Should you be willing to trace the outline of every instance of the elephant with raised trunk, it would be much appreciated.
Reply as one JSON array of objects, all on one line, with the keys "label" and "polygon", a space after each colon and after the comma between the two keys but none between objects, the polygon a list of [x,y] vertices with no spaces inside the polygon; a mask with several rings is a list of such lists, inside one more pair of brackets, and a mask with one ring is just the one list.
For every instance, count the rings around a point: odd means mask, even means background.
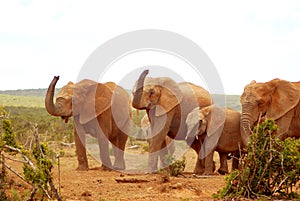
[{"label": "elephant with raised trunk", "polygon": [[[55,104],[53,101],[55,86],[59,78],[58,76],[54,77],[49,87],[45,99],[45,104],[47,112],[54,116],[60,116],[67,122],[69,118],[73,116],[74,122],[74,137],[78,162],[78,166],[77,170],[88,170],[88,163],[85,144],[86,146],[85,134],[89,134],[98,139],[98,141],[100,152],[100,158],[102,163],[102,167],[112,169],[125,169],[124,152],[126,142],[128,137],[126,133],[129,131],[131,110],[129,106],[130,102],[129,94],[122,88],[111,82],[102,84],[94,81],[85,79],[75,84],[70,82],[61,89],[57,94]],[[109,140],[112,144],[115,158],[113,166],[109,156]]]},{"label": "elephant with raised trunk", "polygon": [[244,145],[246,146],[250,140],[251,131],[257,123],[260,117],[270,118],[274,119],[279,129],[277,132],[277,136],[282,140],[288,137],[293,137],[300,138],[300,101],[300,82],[291,82],[284,80],[278,79],[274,79],[270,81],[263,83],[258,83],[254,81],[249,84],[245,86],[244,91],[241,97],[242,111],[241,121],[240,126],[241,133]]},{"label": "elephant with raised trunk", "polygon": [[[132,103],[133,107],[140,110],[145,109],[148,115],[148,117],[151,123],[151,138],[149,141],[149,152],[148,165],[149,171],[156,171],[157,167],[159,151],[166,155],[165,142],[166,135],[176,140],[185,140],[187,129],[185,121],[188,114],[190,112],[196,107],[204,107],[212,104],[212,100],[208,91],[201,87],[187,82],[177,83],[172,79],[165,77],[160,77],[156,78],[146,77],[149,70],[145,70],[140,76],[133,91],[133,99]],[[203,169],[201,165],[201,161],[197,160],[196,166],[194,171],[199,174]],[[191,143],[190,145],[198,154],[200,150],[198,143]]]},{"label": "elephant with raised trunk", "polygon": [[[233,154],[232,169],[233,170],[238,168],[238,159],[237,157],[242,150],[243,144],[240,132],[240,112],[233,110],[228,108],[224,109],[214,105],[210,105],[212,106],[205,107],[201,109],[196,107],[188,116],[186,121],[188,129],[187,136],[187,141],[191,141],[196,140],[197,143],[202,147],[198,158],[203,158],[205,162],[205,170],[203,174],[210,175],[214,173],[214,167],[213,156],[215,151],[219,152],[220,160],[220,167],[217,171],[221,174],[229,173],[228,165],[227,162],[228,154]],[[215,115],[215,118],[212,118],[212,115]],[[224,119],[224,114],[225,116],[225,122]]]}]

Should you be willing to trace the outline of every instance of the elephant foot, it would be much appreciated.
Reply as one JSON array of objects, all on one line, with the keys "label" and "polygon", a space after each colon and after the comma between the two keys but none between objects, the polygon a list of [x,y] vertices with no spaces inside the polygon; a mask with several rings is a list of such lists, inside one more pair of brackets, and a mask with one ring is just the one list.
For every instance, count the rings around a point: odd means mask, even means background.
[{"label": "elephant foot", "polygon": [[101,167],[102,170],[106,171],[110,171],[114,168],[111,167],[108,167],[102,164]]},{"label": "elephant foot", "polygon": [[218,173],[222,175],[228,174],[230,172],[228,170],[218,169]]},{"label": "elephant foot", "polygon": [[125,170],[126,168],[125,162],[124,159],[120,159],[122,160],[116,160],[114,163],[113,167],[111,167],[115,170]]},{"label": "elephant foot", "polygon": [[80,163],[76,169],[76,171],[88,171],[89,170],[88,165],[80,165]]},{"label": "elephant foot", "polygon": [[201,170],[195,169],[193,173],[197,175],[201,175],[205,172],[202,170]]},{"label": "elephant foot", "polygon": [[146,167],[145,174],[153,174],[158,173],[158,169],[156,168],[152,168],[148,167],[147,169]]},{"label": "elephant foot", "polygon": [[113,169],[116,170],[125,170],[125,166],[115,166],[114,164]]},{"label": "elephant foot", "polygon": [[204,173],[204,169],[203,165],[197,165],[196,163],[196,165],[193,172],[195,173],[193,174],[202,175]]},{"label": "elephant foot", "polygon": [[201,175],[214,175],[214,172],[208,171],[209,172],[205,172]]}]

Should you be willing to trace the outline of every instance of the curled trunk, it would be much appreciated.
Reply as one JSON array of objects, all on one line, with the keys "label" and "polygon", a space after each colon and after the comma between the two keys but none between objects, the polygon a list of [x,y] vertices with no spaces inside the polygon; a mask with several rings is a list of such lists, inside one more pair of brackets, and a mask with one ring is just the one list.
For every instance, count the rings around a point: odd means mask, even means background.
[{"label": "curled trunk", "polygon": [[140,106],[141,99],[143,91],[143,87],[145,78],[147,75],[149,71],[150,70],[144,70],[142,74],[140,76],[137,82],[136,90],[134,96],[132,103],[132,106],[137,109],[141,109]]},{"label": "curled trunk", "polygon": [[61,107],[57,106],[57,104],[54,104],[53,100],[54,96],[55,86],[58,80],[59,80],[59,76],[55,76],[49,86],[46,94],[45,101],[45,106],[48,113],[54,116],[64,116],[61,113]]}]

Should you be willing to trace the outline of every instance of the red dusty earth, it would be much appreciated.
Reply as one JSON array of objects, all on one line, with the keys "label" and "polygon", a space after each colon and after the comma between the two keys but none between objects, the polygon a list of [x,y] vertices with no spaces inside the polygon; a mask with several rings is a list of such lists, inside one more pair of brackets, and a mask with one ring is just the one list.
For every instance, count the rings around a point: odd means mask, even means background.
[{"label": "red dusty earth", "polygon": [[[114,171],[101,170],[101,164],[89,156],[90,171],[76,171],[77,162],[74,148],[64,148],[65,155],[60,158],[60,183],[59,181],[58,166],[56,165],[53,170],[54,183],[60,192],[62,199],[68,201],[83,200],[90,201],[94,200],[101,201],[137,201],[160,200],[178,200],[182,201],[203,200],[213,200],[212,195],[224,187],[225,183],[224,176],[220,175],[216,175],[208,177],[195,177],[192,173],[195,164],[196,154],[190,149],[185,155],[187,161],[184,175],[176,177],[169,177],[162,173],[154,174],[131,174]],[[30,190],[29,186],[14,175],[10,174],[11,187],[20,193],[26,188]],[[216,156],[215,161],[218,159]],[[13,163],[12,166],[17,164]]]}]

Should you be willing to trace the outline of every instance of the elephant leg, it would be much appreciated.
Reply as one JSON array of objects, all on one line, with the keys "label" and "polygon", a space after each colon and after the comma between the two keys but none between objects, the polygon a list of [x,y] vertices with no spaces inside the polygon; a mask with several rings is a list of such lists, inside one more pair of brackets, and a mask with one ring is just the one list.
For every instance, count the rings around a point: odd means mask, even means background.
[{"label": "elephant leg", "polygon": [[[76,129],[74,125],[74,138],[76,150],[78,163],[78,166],[76,170],[83,171],[87,171],[88,169],[88,162],[86,153],[85,142],[85,136],[82,136],[80,140],[80,138]],[[84,135],[83,133],[80,135]]]},{"label": "elephant leg", "polygon": [[155,138],[150,140],[149,145],[149,152],[148,163],[148,167],[150,172],[156,172],[158,167],[158,159],[162,145],[160,141],[159,137],[155,137]]},{"label": "elephant leg", "polygon": [[168,159],[169,155],[168,150],[166,146],[166,142],[165,140],[162,144],[161,149],[159,151],[159,156],[161,164],[161,167],[164,168],[169,165],[171,164],[168,164]]},{"label": "elephant leg", "polygon": [[201,142],[197,140],[196,140],[191,144],[191,148],[194,149],[197,154],[197,159],[196,164],[194,169],[194,173],[200,175],[204,173],[205,163],[205,159],[199,159],[198,155],[199,155],[201,147]]},{"label": "elephant leg", "polygon": [[232,171],[238,169],[239,165],[239,153],[234,153],[232,159]]},{"label": "elephant leg", "polygon": [[204,173],[205,167],[205,159],[199,159],[199,157],[197,157],[196,166],[195,164],[194,173],[197,174],[202,175]]},{"label": "elephant leg", "polygon": [[109,143],[107,138],[102,134],[100,135],[102,136],[98,136],[98,141],[100,153],[100,157],[102,164],[102,168],[105,169],[112,169],[112,165],[109,154]]},{"label": "elephant leg", "polygon": [[165,139],[169,130],[171,122],[171,118],[167,117],[165,115],[158,117],[154,116],[151,119],[151,128],[149,138],[150,136],[149,143],[149,150],[148,167],[150,172],[156,172],[157,170],[158,162],[158,158],[160,154],[163,159],[167,153],[166,149],[161,150],[162,146],[163,148],[163,143],[165,143]]},{"label": "elephant leg", "polygon": [[120,132],[117,137],[116,137],[112,140],[114,155],[115,158],[113,168],[116,170],[124,170],[125,168],[124,151],[126,143],[128,136],[122,132]]},{"label": "elephant leg", "polygon": [[[176,147],[175,148],[175,143],[171,138],[167,138],[168,140],[166,140],[167,147],[168,153],[169,154],[172,156],[174,155]],[[169,142],[167,141],[169,140]]]},{"label": "elephant leg", "polygon": [[219,152],[220,164],[220,168],[218,169],[218,173],[222,174],[220,175],[228,174],[229,172],[228,166],[227,159],[228,154],[220,153]]},{"label": "elephant leg", "polygon": [[205,169],[203,174],[206,175],[213,175],[214,173],[215,165],[213,159],[214,151],[212,151],[206,156],[205,161]]}]

